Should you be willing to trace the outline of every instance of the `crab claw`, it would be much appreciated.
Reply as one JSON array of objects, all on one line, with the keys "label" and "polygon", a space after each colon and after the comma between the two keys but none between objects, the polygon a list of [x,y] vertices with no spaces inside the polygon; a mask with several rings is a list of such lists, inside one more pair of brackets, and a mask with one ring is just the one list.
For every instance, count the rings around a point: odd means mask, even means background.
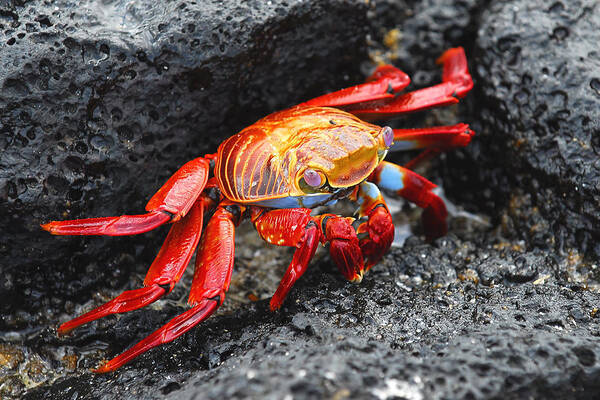
[{"label": "crab claw", "polygon": [[357,229],[357,233],[360,238],[360,247],[363,255],[366,261],[365,269],[368,271],[371,267],[380,261],[389,249],[394,239],[394,227],[390,213],[384,205],[379,203],[379,206],[374,208],[369,212],[367,221],[362,223]]},{"label": "crab claw", "polygon": [[362,252],[359,245],[359,241],[355,230],[352,224],[353,218],[344,218],[329,214],[322,217],[321,224],[324,235],[323,241],[329,241],[330,245],[329,249],[331,257],[344,277],[351,282],[360,283],[362,280],[364,272],[364,262]]}]

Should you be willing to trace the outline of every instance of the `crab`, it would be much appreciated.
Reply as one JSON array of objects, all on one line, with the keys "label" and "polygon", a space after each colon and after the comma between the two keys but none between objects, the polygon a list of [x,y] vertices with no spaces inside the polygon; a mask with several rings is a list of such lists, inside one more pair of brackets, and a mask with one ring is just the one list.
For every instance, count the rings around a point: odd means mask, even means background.
[{"label": "crab", "polygon": [[[263,240],[271,244],[296,248],[292,260],[270,302],[270,310],[279,309],[293,285],[304,273],[319,244],[328,245],[331,257],[344,277],[352,282],[361,282],[364,273],[381,260],[392,244],[394,233],[392,218],[380,190],[402,197],[422,208],[422,220],[428,241],[442,236],[447,232],[445,203],[432,190],[436,185],[408,168],[442,151],[468,145],[474,133],[466,124],[415,129],[395,129],[373,125],[369,121],[395,117],[410,112],[457,103],[473,86],[464,51],[461,47],[447,50],[437,61],[443,65],[442,82],[434,86],[402,94],[398,93],[410,83],[409,76],[392,65],[379,66],[364,83],[315,98],[293,107],[267,116],[221,143],[216,153],[197,158],[184,164],[156,193],[147,204],[145,214],[48,222],[41,227],[54,235],[130,235],[143,233],[169,222],[172,226],[145,278],[143,287],[126,291],[108,302],[59,326],[58,333],[64,334],[81,325],[112,314],[127,312],[147,306],[173,290],[198,247],[189,299],[190,308],[133,346],[95,370],[100,373],[113,371],[150,349],[177,338],[210,316],[223,302],[231,280],[234,262],[234,238],[236,226],[244,219],[250,219]],[[352,218],[328,213],[313,215],[314,207],[331,204],[344,197],[356,202],[359,208]],[[388,151],[423,149],[419,155],[403,167],[383,160]]]}]

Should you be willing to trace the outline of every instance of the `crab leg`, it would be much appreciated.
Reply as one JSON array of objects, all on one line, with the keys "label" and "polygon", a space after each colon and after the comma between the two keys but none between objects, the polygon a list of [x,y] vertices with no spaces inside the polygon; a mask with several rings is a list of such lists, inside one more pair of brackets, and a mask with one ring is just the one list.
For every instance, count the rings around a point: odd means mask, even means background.
[{"label": "crab leg", "polygon": [[464,147],[469,144],[474,134],[467,124],[461,123],[455,125],[413,129],[394,129],[394,143],[389,151],[398,151],[418,149],[426,149],[416,157],[407,163],[405,167],[410,169],[422,162],[432,158],[441,152],[453,148],[460,147]]},{"label": "crab leg", "polygon": [[367,271],[380,260],[389,249],[394,239],[394,227],[391,216],[381,193],[376,185],[370,182],[362,182],[359,186],[357,192],[353,195],[360,206],[358,211],[360,220],[366,218],[366,221],[362,222],[356,230],[357,234],[360,239],[360,248],[363,256],[366,262],[365,269]]},{"label": "crab leg", "polygon": [[164,295],[170,292],[180,279],[188,264],[195,250],[201,235],[205,206],[210,200],[202,196],[194,205],[183,219],[173,224],[159,252],[148,271],[144,281],[144,287],[127,291],[108,302],[84,314],[61,325],[58,329],[58,334],[64,334],[79,326],[112,314],[127,312],[141,308],[157,300]]},{"label": "crab leg", "polygon": [[384,65],[378,67],[372,75],[366,79],[366,83],[347,88],[311,99],[301,105],[340,107],[347,106],[355,104],[389,100],[394,98],[394,93],[403,89],[410,84],[410,79],[407,74],[395,67],[390,65]]},{"label": "crab leg", "polygon": [[185,216],[205,187],[209,171],[209,162],[203,158],[197,158],[183,165],[158,191],[145,206],[148,213],[140,215],[126,215],[115,217],[92,218],[62,221],[55,221],[42,225],[42,228],[55,235],[105,235],[114,236],[144,233],[170,221],[175,222]]},{"label": "crab leg", "polygon": [[166,324],[121,354],[99,367],[95,372],[102,373],[113,371],[150,349],[165,343],[172,341],[182,335],[207,318],[222,304],[230,284],[234,260],[234,241],[235,227],[240,221],[241,212],[239,206],[222,203],[209,221],[202,237],[196,261],[195,271],[188,303],[193,307],[172,319]]},{"label": "crab leg", "polygon": [[271,300],[270,305],[272,310],[280,308],[286,296],[293,285],[304,273],[309,262],[312,258],[320,240],[323,244],[329,243],[330,254],[342,274],[350,281],[361,282],[364,270],[364,261],[356,232],[352,224],[355,219],[341,217],[331,214],[325,214],[314,217],[310,217],[311,210],[305,208],[277,209],[266,212],[259,208],[251,208],[252,220],[260,236],[267,242],[275,245],[297,247],[293,258],[276,292]]},{"label": "crab leg", "polygon": [[281,246],[297,247],[293,257],[277,289],[270,302],[270,309],[273,311],[280,308],[289,291],[297,280],[303,275],[309,262],[313,257],[318,246],[321,234],[317,225],[310,215],[311,210],[305,208],[277,209],[266,212],[262,209],[253,206],[251,210],[251,218],[260,236],[269,243]]},{"label": "crab leg", "polygon": [[447,230],[446,218],[447,214],[446,206],[441,198],[432,192],[436,185],[419,175],[406,168],[388,162],[382,161],[371,175],[368,180],[374,183],[383,190],[392,192],[423,208],[422,220],[424,227],[427,240],[432,240],[446,234]]},{"label": "crab leg", "polygon": [[353,108],[349,111],[364,120],[369,121],[394,117],[406,113],[418,111],[437,106],[442,106],[457,103],[459,98],[463,97],[473,88],[473,82],[468,70],[467,60],[464,51],[460,46],[446,51],[436,62],[443,65],[442,83],[437,85],[400,95],[384,104],[367,105],[363,108]]},{"label": "crab leg", "polygon": [[468,145],[474,133],[467,124],[461,123],[454,125],[412,129],[393,129],[394,135],[394,143],[389,151],[398,151],[429,148],[434,148],[444,150]]}]

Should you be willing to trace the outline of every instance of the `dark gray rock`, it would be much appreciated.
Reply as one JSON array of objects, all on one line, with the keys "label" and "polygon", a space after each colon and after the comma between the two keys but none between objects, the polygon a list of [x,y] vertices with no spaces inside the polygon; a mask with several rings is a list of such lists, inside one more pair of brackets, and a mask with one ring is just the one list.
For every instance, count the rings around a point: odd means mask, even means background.
[{"label": "dark gray rock", "polygon": [[118,239],[51,237],[38,226],[50,220],[141,213],[147,200],[176,169],[189,159],[214,151],[220,140],[272,111],[358,80],[356,60],[364,58],[365,4],[341,0],[308,2],[262,1],[243,3],[236,1],[169,2],[85,1],[63,0],[58,2],[30,1],[0,5],[0,256],[1,292],[0,313],[8,315],[0,321],[0,328],[23,327],[28,322],[15,315],[17,310],[47,314],[63,308],[65,301],[100,286],[122,287],[136,261],[150,261],[165,233]]},{"label": "dark gray rock", "polygon": [[439,82],[439,68],[434,62],[447,48],[459,46],[470,48],[474,39],[478,25],[477,20],[480,10],[489,1],[485,0],[453,0],[449,1],[431,0],[412,1],[402,0],[380,0],[372,3],[370,19],[371,35],[377,47],[371,48],[377,59],[380,55],[384,59],[395,63],[406,72],[410,74],[413,85],[419,87],[432,85]]},{"label": "dark gray rock", "polygon": [[[432,62],[448,46],[465,45],[477,87],[460,107],[425,113],[429,125],[462,121],[473,124],[478,135],[467,149],[445,155],[427,173],[458,206],[489,214],[493,230],[480,223],[460,223],[462,212],[450,220],[451,234],[428,245],[416,236],[408,238],[402,248],[395,248],[357,286],[345,282],[327,257],[315,261],[297,284],[279,313],[268,312],[268,299],[292,254],[286,250],[268,248],[252,233],[239,232],[236,264],[228,299],[216,315],[172,343],[153,349],[113,374],[100,376],[88,372],[103,359],[114,356],[184,310],[190,279],[189,273],[166,299],[139,311],[85,325],[66,338],[57,338],[52,327],[127,289],[139,286],[146,262],[157,249],[152,243],[137,246],[118,263],[102,264],[85,258],[84,243],[94,255],[104,248],[122,255],[127,243],[83,241],[71,246],[79,251],[72,265],[87,266],[90,277],[64,272],[65,287],[83,288],[62,290],[32,317],[15,311],[3,316],[9,327],[19,327],[17,321],[30,321],[31,330],[0,332],[0,359],[7,361],[0,373],[0,396],[61,399],[84,398],[284,398],[289,395],[300,398],[519,399],[591,399],[600,397],[600,352],[599,271],[596,259],[585,258],[577,251],[591,248],[584,236],[570,249],[573,233],[563,211],[572,205],[570,196],[561,206],[561,195],[550,183],[553,177],[575,176],[569,171],[539,179],[540,165],[523,160],[549,154],[529,145],[517,148],[509,141],[526,131],[505,132],[533,123],[523,104],[512,105],[513,80],[502,96],[494,94],[497,77],[512,79],[530,64],[516,68],[503,58],[496,60],[485,54],[505,55],[493,47],[498,20],[503,31],[519,32],[520,62],[529,61],[529,41],[539,59],[561,58],[559,45],[549,40],[547,54],[538,54],[540,24],[553,11],[566,18],[558,2],[541,9],[537,3],[472,1],[371,1],[371,35],[379,41],[394,27],[403,35],[396,50],[376,44],[370,50],[401,54],[395,64],[411,73],[416,87],[438,82],[439,71]],[[317,33],[311,47],[332,46],[329,33]],[[347,29],[347,25],[326,23],[341,20],[327,13],[319,14],[329,29]],[[576,64],[586,76],[596,61],[588,59]],[[303,73],[290,78],[300,91],[288,95],[301,97]],[[525,16],[513,16],[520,25],[511,27],[503,12],[512,18],[515,5]],[[570,101],[587,88],[564,87]],[[109,288],[95,294],[96,279],[108,279]],[[371,62],[354,53],[353,65],[361,63],[365,73]],[[411,117],[400,124],[423,125],[423,118]],[[576,209],[575,225],[585,219],[585,209]],[[151,188],[132,201],[141,207]],[[594,171],[590,157],[584,159],[583,171]],[[46,299],[50,296],[34,289],[27,294]],[[572,114],[581,113],[581,102],[574,102]],[[405,207],[407,214],[418,221],[418,213]],[[307,11],[305,17],[310,29],[314,16]],[[547,115],[560,109],[548,103]],[[128,264],[135,265],[137,274],[126,271]],[[277,16],[264,25],[281,24]],[[277,48],[281,55],[295,46]],[[534,36],[520,29],[529,24]],[[82,294],[64,302],[71,292]],[[295,2],[293,9],[310,6]],[[549,215],[547,205],[558,208]],[[262,300],[248,303],[248,297]]]},{"label": "dark gray rock", "polygon": [[[600,392],[600,320],[593,310],[598,306],[598,294],[564,287],[564,282],[552,276],[544,281],[489,286],[476,284],[476,279],[461,279],[441,286],[435,276],[442,267],[460,276],[468,276],[468,266],[481,264],[487,259],[496,259],[505,270],[510,270],[512,250],[489,249],[482,255],[479,247],[451,236],[430,246],[412,238],[402,249],[396,249],[357,286],[344,282],[328,259],[313,266],[295,287],[281,311],[272,315],[267,309],[267,301],[246,305],[231,315],[212,318],[177,341],[149,352],[114,374],[101,376],[84,373],[59,380],[51,386],[31,391],[25,398],[121,398],[126,390],[131,397],[160,398],[166,394],[180,398],[284,398],[287,394],[299,398],[370,398],[451,399],[592,398]],[[145,310],[137,315],[125,315],[117,322],[78,331],[69,341],[77,353],[99,340],[108,341],[111,355],[143,337],[168,316],[184,309],[167,305],[161,310]],[[54,336],[41,334],[27,341],[31,347],[57,346]],[[524,256],[523,269],[553,269],[538,257]],[[97,356],[81,355],[80,367],[94,365]],[[415,257],[420,260],[415,270]]]},{"label": "dark gray rock", "polygon": [[[477,82],[477,100],[476,111],[481,117],[481,124],[476,126],[479,140],[468,151],[476,156],[481,169],[471,178],[473,187],[493,187],[495,200],[511,203],[506,215],[509,228],[536,245],[564,250],[575,248],[598,257],[600,248],[597,244],[600,237],[600,95],[599,86],[600,55],[597,44],[600,40],[600,8],[595,0],[587,0],[549,2],[548,1],[495,1],[483,15],[476,42],[473,72]],[[471,191],[468,195],[480,196],[483,191]]]},{"label": "dark gray rock", "polygon": [[[556,260],[551,256],[541,252],[532,252],[524,254],[514,253],[507,254],[504,258],[500,259],[492,256],[487,257],[479,264],[474,266],[483,285],[493,285],[501,282],[508,285],[512,283],[524,283],[532,281],[541,274],[553,274],[556,269],[552,267],[556,265]],[[555,277],[560,280],[560,275]]]}]

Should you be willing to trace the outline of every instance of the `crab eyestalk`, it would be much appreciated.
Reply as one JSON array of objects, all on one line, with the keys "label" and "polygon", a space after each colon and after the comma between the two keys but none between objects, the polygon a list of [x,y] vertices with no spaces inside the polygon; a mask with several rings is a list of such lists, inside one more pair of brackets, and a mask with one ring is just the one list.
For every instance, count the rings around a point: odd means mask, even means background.
[{"label": "crab eyestalk", "polygon": [[312,187],[317,188],[321,187],[325,181],[321,174],[313,169],[309,168],[304,171],[303,176],[305,181],[308,185]]},{"label": "crab eyestalk", "polygon": [[387,154],[388,151],[394,143],[393,144],[394,138],[394,130],[388,126],[384,126],[381,130],[378,136],[379,142],[379,148],[377,151],[379,161],[383,160]]},{"label": "crab eyestalk", "polygon": [[386,126],[382,128],[381,132],[381,136],[383,140],[383,143],[388,150],[393,144],[394,136],[394,134],[393,129],[388,126]]}]

